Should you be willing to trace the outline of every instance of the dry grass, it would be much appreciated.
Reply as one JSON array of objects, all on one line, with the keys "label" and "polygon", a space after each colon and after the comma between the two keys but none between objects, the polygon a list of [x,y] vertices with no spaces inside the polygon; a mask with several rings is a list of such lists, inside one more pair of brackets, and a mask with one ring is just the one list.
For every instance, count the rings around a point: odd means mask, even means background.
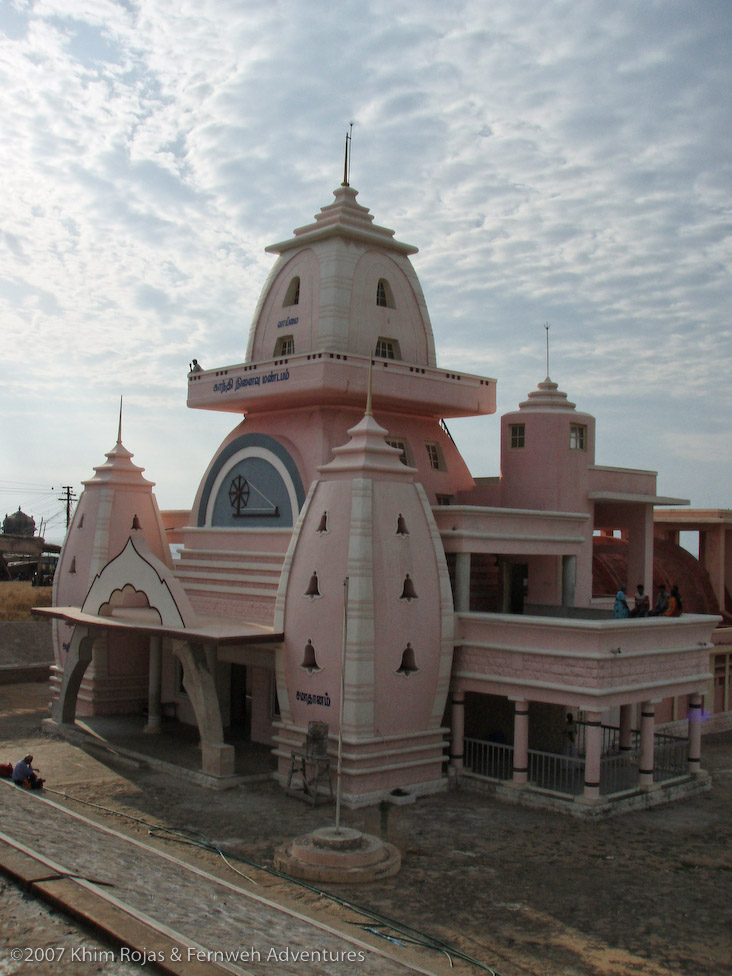
[{"label": "dry grass", "polygon": [[50,606],[52,598],[52,587],[33,587],[30,582],[14,582],[0,581],[0,620],[24,621],[34,619],[30,608],[37,606]]}]

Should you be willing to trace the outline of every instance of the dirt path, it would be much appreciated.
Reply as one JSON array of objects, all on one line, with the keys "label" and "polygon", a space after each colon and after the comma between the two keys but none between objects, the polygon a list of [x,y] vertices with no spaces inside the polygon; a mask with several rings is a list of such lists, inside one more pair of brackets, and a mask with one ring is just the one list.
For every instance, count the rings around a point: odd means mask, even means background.
[{"label": "dirt path", "polygon": [[[502,805],[492,799],[466,793],[447,793],[390,810],[386,834],[406,852],[399,876],[374,885],[328,889],[445,939],[507,976],[727,976],[732,970],[732,817],[732,732],[704,738],[703,765],[713,774],[713,790],[690,801],[597,823],[585,823],[554,813]],[[224,847],[270,866],[274,848],[285,840],[330,821],[333,813],[323,806],[316,810],[284,794],[272,783],[262,783],[217,793],[142,769],[106,764],[67,744],[41,735],[40,723],[45,714],[45,689],[30,685],[0,688],[0,762],[30,749],[64,792],[134,816],[202,832]],[[347,813],[347,823],[378,833],[383,825],[378,810]],[[305,907],[319,902],[318,896],[303,891],[289,894]],[[210,865],[215,855],[188,848],[189,854]],[[0,947],[7,936],[8,918],[0,914]],[[117,826],[122,822],[114,813],[97,812]],[[148,826],[126,822],[127,827],[147,835]]]}]

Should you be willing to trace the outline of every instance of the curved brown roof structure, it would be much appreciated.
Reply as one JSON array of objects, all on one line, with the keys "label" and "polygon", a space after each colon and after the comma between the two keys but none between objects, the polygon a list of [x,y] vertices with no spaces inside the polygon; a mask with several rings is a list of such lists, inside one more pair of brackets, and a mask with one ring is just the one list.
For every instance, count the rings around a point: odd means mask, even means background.
[{"label": "curved brown roof structure", "polygon": [[[672,585],[679,585],[684,611],[689,613],[716,614],[721,612],[707,572],[702,564],[688,551],[677,545],[655,537],[654,544],[652,606],[662,582],[669,591]],[[593,541],[593,597],[614,595],[622,584],[628,594],[632,594],[638,581],[628,579],[627,560],[627,542],[621,538],[595,537]],[[726,593],[728,606],[731,598]]]}]

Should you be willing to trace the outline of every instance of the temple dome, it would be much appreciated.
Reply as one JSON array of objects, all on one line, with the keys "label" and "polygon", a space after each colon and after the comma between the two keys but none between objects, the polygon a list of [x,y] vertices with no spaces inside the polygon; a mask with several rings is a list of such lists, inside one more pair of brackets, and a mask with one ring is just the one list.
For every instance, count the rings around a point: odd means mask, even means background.
[{"label": "temple dome", "polygon": [[294,356],[328,353],[364,356],[374,355],[422,366],[435,366],[434,340],[424,295],[409,257],[418,249],[395,239],[393,230],[377,225],[369,210],[356,202],[357,191],[346,185],[334,190],[334,202],[322,208],[312,223],[296,229],[290,239],[268,246],[267,250],[279,256],[264,286],[251,324],[246,360],[250,362],[284,359]]},{"label": "temple dome", "polygon": [[27,537],[32,537],[35,533],[35,520],[21,511],[20,506],[17,512],[5,516],[3,523],[3,534],[10,535],[17,535]]}]

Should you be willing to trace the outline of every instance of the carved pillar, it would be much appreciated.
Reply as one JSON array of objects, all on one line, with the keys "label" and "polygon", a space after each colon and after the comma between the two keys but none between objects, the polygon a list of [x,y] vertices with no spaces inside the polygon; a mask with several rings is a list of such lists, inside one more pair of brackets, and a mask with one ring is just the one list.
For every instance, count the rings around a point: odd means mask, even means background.
[{"label": "carved pillar", "polygon": [[202,757],[202,772],[219,777],[233,775],[235,758],[234,747],[223,742],[223,728],[214,677],[210,668],[205,649],[200,643],[192,644],[176,640],[173,651],[179,658],[183,667],[185,686],[195,713],[201,741]]},{"label": "carved pillar", "polygon": [[58,724],[74,724],[78,692],[86,670],[92,659],[93,649],[96,637],[92,637],[86,628],[76,625],[74,628],[64,664],[59,696],[52,709],[52,720]]}]

